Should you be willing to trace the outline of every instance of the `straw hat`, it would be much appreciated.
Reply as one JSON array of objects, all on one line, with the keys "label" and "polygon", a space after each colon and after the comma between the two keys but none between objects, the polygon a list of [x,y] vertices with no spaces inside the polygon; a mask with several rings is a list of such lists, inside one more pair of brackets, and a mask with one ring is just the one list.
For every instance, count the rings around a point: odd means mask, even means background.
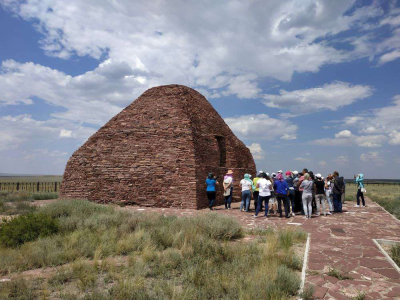
[{"label": "straw hat", "polygon": [[232,170],[228,170],[227,174],[229,175],[233,174],[233,171]]}]

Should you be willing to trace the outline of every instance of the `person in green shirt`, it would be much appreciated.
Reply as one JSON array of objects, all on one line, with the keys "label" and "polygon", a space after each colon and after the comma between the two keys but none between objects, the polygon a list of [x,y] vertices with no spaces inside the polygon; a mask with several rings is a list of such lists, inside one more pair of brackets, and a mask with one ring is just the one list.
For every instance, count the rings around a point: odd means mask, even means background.
[{"label": "person in green shirt", "polygon": [[254,204],[254,208],[256,211],[257,207],[259,194],[259,188],[257,188],[257,183],[260,178],[263,171],[259,171],[257,176],[253,179],[253,186],[255,187],[253,191]]}]

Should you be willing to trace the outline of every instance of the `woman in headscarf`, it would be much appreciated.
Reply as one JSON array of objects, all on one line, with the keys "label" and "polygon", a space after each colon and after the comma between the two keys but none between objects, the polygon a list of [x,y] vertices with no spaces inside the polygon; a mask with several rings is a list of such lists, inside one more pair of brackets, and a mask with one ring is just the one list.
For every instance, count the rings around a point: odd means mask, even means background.
[{"label": "woman in headscarf", "polygon": [[233,190],[233,172],[232,170],[228,170],[227,174],[224,177],[223,186],[224,190],[225,204],[225,209],[231,209],[231,205]]},{"label": "woman in headscarf", "polygon": [[252,194],[253,183],[248,173],[244,174],[244,180],[243,178],[240,182],[240,185],[242,189],[242,199],[240,207],[240,211],[242,211],[244,206],[246,213],[249,209],[250,201]]},{"label": "woman in headscarf", "polygon": [[365,191],[364,181],[363,174],[358,174],[358,176],[354,176],[355,180],[355,182],[357,185],[357,205],[354,206],[356,207],[360,207],[360,196],[362,201],[363,207],[365,207],[364,193]]},{"label": "woman in headscarf", "polygon": [[207,193],[207,197],[209,202],[209,206],[210,210],[213,210],[213,206],[215,202],[216,196],[216,189],[215,187],[218,183],[216,179],[213,174],[214,173],[209,173],[207,178],[206,180],[207,190],[206,188]]},{"label": "woman in headscarf", "polygon": [[289,202],[288,198],[289,188],[288,183],[285,181],[281,172],[278,172],[277,176],[275,177],[277,178],[274,183],[274,188],[276,197],[278,204],[278,209],[281,219],[283,216],[282,211],[282,207],[281,203],[282,201],[285,208],[285,217],[287,218],[291,217],[289,215]]}]

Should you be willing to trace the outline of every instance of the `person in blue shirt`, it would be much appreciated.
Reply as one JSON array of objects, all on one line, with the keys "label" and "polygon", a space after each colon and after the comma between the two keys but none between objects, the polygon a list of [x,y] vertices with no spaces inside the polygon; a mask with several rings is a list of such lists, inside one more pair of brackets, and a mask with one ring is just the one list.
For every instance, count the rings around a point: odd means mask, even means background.
[{"label": "person in blue shirt", "polygon": [[290,218],[289,213],[290,208],[289,207],[289,198],[288,200],[289,188],[288,184],[284,179],[282,173],[278,173],[277,176],[277,180],[275,180],[274,184],[274,188],[278,205],[278,209],[281,218],[283,217],[282,212],[282,208],[281,203],[282,201],[285,208],[285,216],[286,218]]},{"label": "person in blue shirt", "polygon": [[206,188],[207,193],[207,197],[209,202],[209,206],[210,210],[213,210],[214,202],[215,204],[216,194],[216,186],[218,183],[216,179],[213,174],[214,173],[209,173],[207,178],[206,180],[207,190]]}]

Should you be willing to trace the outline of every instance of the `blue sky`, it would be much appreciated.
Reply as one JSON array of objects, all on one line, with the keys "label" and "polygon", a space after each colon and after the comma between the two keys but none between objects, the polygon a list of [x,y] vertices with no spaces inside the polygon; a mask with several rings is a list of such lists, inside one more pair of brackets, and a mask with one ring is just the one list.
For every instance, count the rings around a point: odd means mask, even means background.
[{"label": "blue sky", "polygon": [[305,0],[273,1],[167,1],[89,0],[85,1],[73,0],[67,2],[52,0],[34,1],[0,0],[0,173],[62,174],[69,156],[95,131],[150,87],[174,83],[187,85],[201,92],[212,104],[239,138],[251,149],[258,168],[272,172],[280,169],[299,170],[305,167],[325,175],[337,170],[346,177],[362,172],[366,178],[399,178],[400,156],[400,1],[358,1],[350,0],[326,1]]}]

